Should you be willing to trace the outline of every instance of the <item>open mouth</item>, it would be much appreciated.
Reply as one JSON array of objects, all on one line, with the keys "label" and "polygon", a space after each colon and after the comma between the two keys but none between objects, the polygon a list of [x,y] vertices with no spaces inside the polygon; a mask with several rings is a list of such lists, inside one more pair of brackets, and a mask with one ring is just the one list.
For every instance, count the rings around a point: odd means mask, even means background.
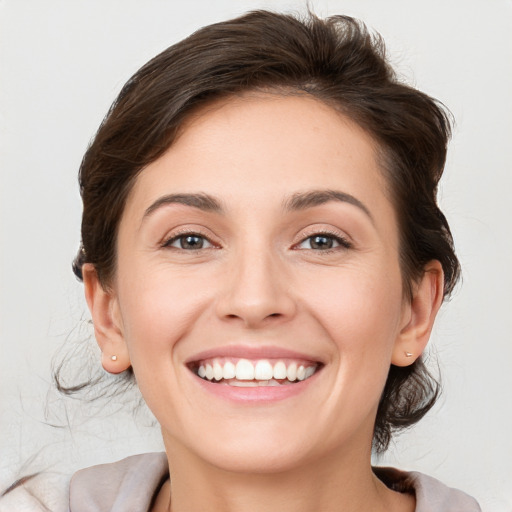
[{"label": "open mouth", "polygon": [[189,367],[197,376],[212,383],[241,387],[277,386],[290,385],[309,379],[322,367],[321,363],[288,359],[280,359],[276,360],[266,359],[252,360],[240,358],[212,358],[191,363]]}]

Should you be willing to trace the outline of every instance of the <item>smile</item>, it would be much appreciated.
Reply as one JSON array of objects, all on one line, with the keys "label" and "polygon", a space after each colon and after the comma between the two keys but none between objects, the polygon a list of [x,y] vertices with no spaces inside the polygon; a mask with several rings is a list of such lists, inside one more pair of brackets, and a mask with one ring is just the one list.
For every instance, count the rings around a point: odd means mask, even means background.
[{"label": "smile", "polygon": [[214,383],[238,387],[256,387],[289,385],[309,379],[319,368],[320,364],[309,361],[282,359],[275,360],[269,359],[252,360],[243,358],[216,358],[198,361],[191,366],[191,370],[198,376],[204,380]]}]

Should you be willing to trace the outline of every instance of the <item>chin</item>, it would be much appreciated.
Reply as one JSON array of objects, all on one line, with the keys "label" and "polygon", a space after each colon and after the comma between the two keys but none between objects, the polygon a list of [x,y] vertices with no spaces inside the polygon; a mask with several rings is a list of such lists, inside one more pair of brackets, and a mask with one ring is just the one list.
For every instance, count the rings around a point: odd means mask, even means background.
[{"label": "chin", "polygon": [[309,441],[305,442],[305,436],[291,437],[289,428],[272,429],[256,428],[248,429],[243,432],[230,426],[221,432],[212,431],[194,439],[200,439],[200,443],[187,443],[188,450],[194,452],[195,456],[203,460],[208,464],[224,471],[239,473],[253,473],[258,474],[286,472],[304,464],[310,457]]},{"label": "chin", "polygon": [[290,446],[285,449],[280,446],[275,446],[263,443],[256,442],[249,445],[239,446],[234,450],[219,450],[214,453],[204,454],[211,460],[207,461],[214,466],[225,471],[241,474],[272,474],[285,472],[296,469],[305,464],[307,460],[306,453]]}]

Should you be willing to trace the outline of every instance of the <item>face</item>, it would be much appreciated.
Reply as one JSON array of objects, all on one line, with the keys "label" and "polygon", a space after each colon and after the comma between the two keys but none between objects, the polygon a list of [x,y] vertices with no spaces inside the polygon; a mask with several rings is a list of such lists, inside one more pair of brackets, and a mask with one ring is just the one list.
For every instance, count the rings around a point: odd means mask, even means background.
[{"label": "face", "polygon": [[110,309],[120,340],[133,367],[141,392],[160,424],[168,450],[227,469],[242,471],[277,471],[355,450],[369,455],[376,410],[398,340],[410,317],[409,305],[404,301],[399,263],[397,220],[387,194],[371,137],[351,121],[320,102],[305,96],[252,95],[224,101],[204,110],[190,120],[173,146],[140,174],[126,204],[119,228],[117,273],[112,284]]}]

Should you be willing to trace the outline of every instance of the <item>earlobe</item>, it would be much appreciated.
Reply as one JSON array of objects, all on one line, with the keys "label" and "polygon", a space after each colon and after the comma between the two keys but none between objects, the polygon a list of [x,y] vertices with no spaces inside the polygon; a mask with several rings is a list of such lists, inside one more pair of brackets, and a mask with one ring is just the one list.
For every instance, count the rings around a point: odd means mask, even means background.
[{"label": "earlobe", "polygon": [[86,299],[91,315],[94,327],[94,334],[102,353],[102,366],[107,372],[115,374],[123,372],[130,367],[130,360],[123,334],[122,322],[119,312],[118,302],[114,293],[104,289],[98,278],[97,272],[92,264],[83,264],[82,272]]},{"label": "earlobe", "polygon": [[423,275],[414,288],[412,298],[406,308],[406,318],[396,341],[392,357],[392,364],[399,366],[407,366],[412,364],[423,352],[428,342],[435,319],[443,300],[444,274],[440,261],[434,260],[427,264]]}]

